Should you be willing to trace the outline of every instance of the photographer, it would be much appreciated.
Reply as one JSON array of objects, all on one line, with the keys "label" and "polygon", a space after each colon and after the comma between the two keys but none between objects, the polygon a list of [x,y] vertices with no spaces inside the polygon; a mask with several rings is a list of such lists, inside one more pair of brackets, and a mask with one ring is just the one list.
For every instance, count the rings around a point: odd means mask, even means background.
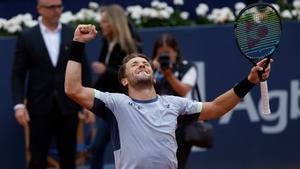
[{"label": "photographer", "polygon": [[[173,95],[191,98],[194,99],[193,94],[193,89],[196,84],[197,78],[197,71],[196,66],[183,60],[182,56],[175,37],[169,34],[163,34],[155,41],[152,58],[153,64],[155,70],[154,75],[156,79],[156,91],[161,95]],[[198,114],[192,115],[186,115],[178,117],[178,125],[176,131],[176,139],[178,147],[177,152],[178,165],[178,169],[184,169],[186,166],[188,157],[191,151],[192,145],[185,141],[185,127],[190,123],[197,120]]]}]

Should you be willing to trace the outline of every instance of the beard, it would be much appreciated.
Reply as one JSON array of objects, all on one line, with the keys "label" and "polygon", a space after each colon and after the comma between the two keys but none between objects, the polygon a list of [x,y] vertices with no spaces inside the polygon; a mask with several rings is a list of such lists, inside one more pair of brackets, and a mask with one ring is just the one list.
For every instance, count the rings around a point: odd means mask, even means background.
[{"label": "beard", "polygon": [[154,84],[154,78],[152,74],[150,75],[146,74],[143,72],[141,72],[145,74],[142,74],[135,75],[135,77],[130,76],[130,80],[129,81],[131,85],[132,86],[137,89],[151,88]]}]

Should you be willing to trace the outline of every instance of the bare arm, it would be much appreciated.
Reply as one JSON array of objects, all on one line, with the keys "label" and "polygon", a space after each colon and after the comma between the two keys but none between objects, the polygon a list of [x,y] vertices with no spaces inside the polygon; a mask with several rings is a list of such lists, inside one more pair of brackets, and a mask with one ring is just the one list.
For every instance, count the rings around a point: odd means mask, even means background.
[{"label": "bare arm", "polygon": [[89,88],[82,86],[81,77],[81,64],[77,62],[70,60],[69,60],[67,64],[67,66],[65,78],[65,91],[68,96],[73,100],[82,106],[88,109],[91,109],[93,105],[94,99],[94,92],[92,88]]},{"label": "bare arm", "polygon": [[204,102],[203,105],[202,111],[201,111],[199,119],[201,120],[205,120],[214,119],[220,117],[236,106],[239,103],[240,99],[234,92],[233,89],[232,89],[228,91],[215,99],[214,101],[210,102]]},{"label": "bare arm", "polygon": [[[82,70],[82,66],[80,61],[69,60],[67,64],[65,79],[65,91],[68,96],[76,102],[82,106],[88,109],[91,109],[94,103],[94,92],[92,88],[89,88],[82,86],[82,76],[81,78]],[[94,26],[90,25],[79,25],[76,29],[74,35],[73,41],[81,42],[82,43],[86,43],[91,40],[95,37],[97,32],[96,31]],[[82,56],[77,56],[80,57]]]},{"label": "bare arm", "polygon": [[[206,120],[218,118],[222,116],[226,113],[232,109],[239,103],[241,98],[239,98],[233,89],[230,89],[230,90],[221,95],[211,102],[205,102],[203,103],[203,107],[199,117],[199,120]],[[247,78],[249,82],[253,83],[251,84],[256,84],[260,82],[260,79],[258,75],[258,70],[262,70],[262,66],[265,62],[267,60],[263,60],[257,64],[259,65],[257,66],[252,68]],[[269,76],[270,72],[270,64],[266,69],[262,76],[262,80],[266,80]]]}]

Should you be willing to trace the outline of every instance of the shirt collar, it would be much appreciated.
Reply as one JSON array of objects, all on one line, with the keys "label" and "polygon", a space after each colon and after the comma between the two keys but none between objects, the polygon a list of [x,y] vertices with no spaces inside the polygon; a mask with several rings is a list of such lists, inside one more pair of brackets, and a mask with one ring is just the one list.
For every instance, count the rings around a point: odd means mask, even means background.
[{"label": "shirt collar", "polygon": [[56,33],[60,33],[62,28],[62,24],[60,22],[57,27],[54,31],[53,31],[48,28],[40,21],[39,20],[39,25],[42,33],[50,33],[48,32]]}]

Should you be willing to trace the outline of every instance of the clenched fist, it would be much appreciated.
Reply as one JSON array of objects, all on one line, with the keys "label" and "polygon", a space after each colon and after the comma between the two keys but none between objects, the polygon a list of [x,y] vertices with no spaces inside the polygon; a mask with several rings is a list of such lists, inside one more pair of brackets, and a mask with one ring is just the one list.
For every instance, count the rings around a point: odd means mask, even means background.
[{"label": "clenched fist", "polygon": [[94,25],[88,24],[90,25],[84,25],[80,24],[82,25],[78,25],[76,29],[74,34],[73,41],[77,41],[79,42],[86,43],[95,38],[97,34],[97,31]]}]

